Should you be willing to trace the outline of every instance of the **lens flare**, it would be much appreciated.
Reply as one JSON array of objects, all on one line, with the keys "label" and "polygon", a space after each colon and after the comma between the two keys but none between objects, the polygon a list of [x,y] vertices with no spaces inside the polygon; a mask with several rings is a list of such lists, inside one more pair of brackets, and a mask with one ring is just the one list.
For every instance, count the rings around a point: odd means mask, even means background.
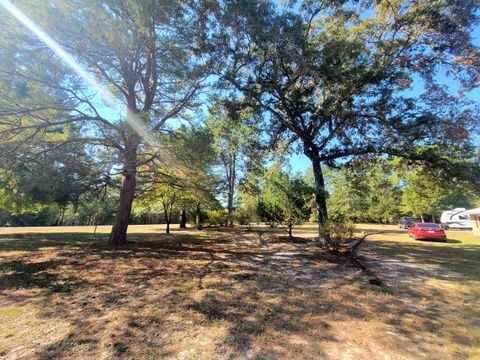
[{"label": "lens flare", "polygon": [[[32,32],[68,65],[74,71],[92,87],[97,90],[104,103],[120,113],[126,110],[119,105],[118,100],[110,91],[106,90],[94,76],[88,72],[75,60],[73,56],[68,53],[47,33],[43,30],[31,19],[17,7],[7,0],[0,0],[0,5],[8,11],[11,15]],[[130,126],[151,146],[155,148],[155,142],[149,134],[147,128],[140,117],[127,109],[127,120]]]}]

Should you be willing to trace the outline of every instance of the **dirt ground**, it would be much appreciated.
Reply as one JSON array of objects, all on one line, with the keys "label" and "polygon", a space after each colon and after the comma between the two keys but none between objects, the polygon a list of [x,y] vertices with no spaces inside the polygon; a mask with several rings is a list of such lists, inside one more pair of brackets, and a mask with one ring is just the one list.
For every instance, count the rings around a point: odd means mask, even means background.
[{"label": "dirt ground", "polygon": [[[461,232],[448,232],[448,243],[416,242],[395,226],[357,225],[358,231],[375,231],[380,233],[369,238],[360,251],[361,261],[384,281],[385,288],[370,284],[367,275],[342,256],[326,253],[309,241],[292,241],[275,235],[260,236],[241,228],[177,231],[165,236],[161,225],[130,226],[130,245],[120,249],[104,247],[109,227],[100,227],[96,236],[92,235],[93,227],[0,229],[0,357],[7,359],[116,359],[433,359],[480,359],[480,238]],[[314,225],[306,225],[295,231],[295,236],[310,238],[316,233]]]}]

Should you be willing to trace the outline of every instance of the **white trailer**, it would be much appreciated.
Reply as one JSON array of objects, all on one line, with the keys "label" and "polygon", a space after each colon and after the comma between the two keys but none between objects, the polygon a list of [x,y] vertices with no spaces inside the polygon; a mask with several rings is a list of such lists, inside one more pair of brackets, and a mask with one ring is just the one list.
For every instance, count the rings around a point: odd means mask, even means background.
[{"label": "white trailer", "polygon": [[449,210],[442,212],[440,221],[443,228],[446,229],[450,228],[453,229],[472,229],[472,225],[470,219],[470,217],[465,208],[454,208],[456,209]]}]

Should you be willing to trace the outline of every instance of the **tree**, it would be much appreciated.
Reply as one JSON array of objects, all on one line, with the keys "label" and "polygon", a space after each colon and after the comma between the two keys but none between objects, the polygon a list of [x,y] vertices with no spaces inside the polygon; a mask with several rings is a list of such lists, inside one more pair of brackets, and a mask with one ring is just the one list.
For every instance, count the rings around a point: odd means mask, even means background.
[{"label": "tree", "polygon": [[[245,173],[249,155],[249,146],[254,143],[258,142],[259,133],[253,120],[254,118],[250,109],[242,108],[241,102],[224,100],[214,104],[210,109],[210,115],[206,122],[207,126],[211,129],[214,137],[216,151],[221,163],[223,176],[226,187],[227,209],[228,217],[227,226],[233,226],[233,221],[234,203],[236,195],[236,188],[241,174]],[[255,150],[261,152],[261,148],[257,146]]]},{"label": "tree", "polygon": [[67,209],[65,217],[65,221],[67,224],[78,225],[101,225],[110,224],[113,222],[118,201],[118,191],[106,187],[94,191],[90,191],[81,195],[77,203]]},{"label": "tree", "polygon": [[209,207],[217,208],[219,205],[216,196],[219,186],[219,180],[214,173],[214,167],[216,163],[215,138],[212,130],[206,125],[193,128],[188,128],[184,126],[180,126],[177,130],[166,137],[164,150],[171,162],[166,162],[174,172],[174,178],[171,184],[175,184],[180,191],[177,203],[182,214],[180,226],[186,227],[187,217],[187,210],[191,213],[195,213],[197,230],[201,228],[201,205],[203,204]]},{"label": "tree", "polygon": [[239,187],[241,207],[236,211],[236,217],[240,225],[246,225],[249,230],[252,222],[256,222],[259,223],[260,219],[258,212],[258,206],[261,193],[261,185],[264,173],[262,171],[262,179],[256,174],[250,171],[246,175]]},{"label": "tree", "polygon": [[[57,58],[52,50],[24,28],[18,27],[13,17],[3,16],[0,22],[1,35],[0,68],[0,102],[1,136],[9,141],[2,144],[2,155],[20,152],[20,144],[34,139],[53,129],[64,135],[62,139],[50,142],[59,149],[72,142],[86,144],[100,151],[107,150],[112,153],[109,159],[113,162],[103,177],[111,186],[119,187],[120,197],[114,224],[108,242],[113,245],[124,245],[133,201],[139,185],[151,178],[145,173],[139,174],[138,169],[156,159],[159,151],[152,139],[154,134],[162,131],[170,119],[182,117],[193,107],[205,75],[191,46],[191,14],[181,1],[168,1],[146,0],[142,1],[96,0],[78,1],[51,0],[15,2],[38,24],[44,27],[57,42],[75,57],[66,62]],[[92,89],[93,80],[77,67],[86,70],[97,78],[98,86]],[[104,103],[114,107],[113,111],[104,111]],[[69,65],[77,62],[76,73]],[[73,127],[77,130],[73,134],[67,130]]]},{"label": "tree", "polygon": [[[344,220],[355,221],[368,221],[367,214],[369,205],[365,195],[369,193],[363,177],[347,168],[332,169],[327,167],[323,171],[325,176],[325,180],[327,195],[327,205],[330,217],[334,221],[340,221]],[[314,187],[313,170],[310,168],[307,172],[310,184]],[[315,222],[317,215],[315,211],[314,218],[310,219]],[[312,208],[316,208],[315,202]]]},{"label": "tree", "polygon": [[396,219],[402,214],[409,214],[424,219],[428,216],[435,220],[442,210],[458,207],[473,207],[477,196],[471,182],[458,177],[449,176],[426,166],[410,164],[401,158],[367,157],[336,169],[326,169],[325,174],[328,196],[327,202],[332,219],[345,219],[353,221],[386,222]]},{"label": "tree", "polygon": [[394,161],[380,157],[376,157],[361,166],[365,168],[365,177],[363,178],[366,188],[366,192],[364,199],[368,206],[366,216],[371,221],[386,223],[393,221],[400,216],[400,205],[402,192],[401,191],[400,180]]},{"label": "tree", "polygon": [[179,195],[178,191],[179,190],[172,186],[165,185],[158,188],[159,194],[159,198],[161,202],[163,207],[166,225],[166,233],[169,234],[170,232],[170,225],[172,216],[172,212],[177,204]]},{"label": "tree", "polygon": [[426,216],[430,216],[434,223],[442,211],[457,207],[473,207],[475,203],[476,197],[472,189],[470,184],[462,182],[457,179],[451,179],[447,182],[442,181],[438,176],[429,169],[424,167],[411,167],[405,171],[406,186],[403,190],[401,205],[404,212],[420,218],[424,221]]},{"label": "tree", "polygon": [[[213,167],[216,161],[216,154],[214,148],[214,139],[212,133],[207,127],[199,125],[195,126],[181,125],[167,133],[158,136],[157,141],[162,150],[158,158],[141,168],[139,172],[144,172],[152,177],[152,183],[139,198],[140,203],[152,206],[159,203],[163,208],[168,234],[173,211],[181,212],[181,222],[180,227],[186,227],[187,210],[194,214],[200,219],[200,207],[202,203],[208,205],[218,206],[218,201],[214,198],[218,187],[218,179],[213,173]],[[200,227],[200,221],[196,225]]]},{"label": "tree", "polygon": [[280,170],[276,164],[268,172],[266,178],[266,182],[258,203],[258,211],[260,218],[264,221],[273,225],[279,225],[286,228],[290,237],[292,236],[292,230],[294,226],[308,220],[311,211],[310,204],[310,199],[312,194],[312,190],[301,176],[297,175],[292,177],[286,172]]},{"label": "tree", "polygon": [[365,157],[335,169],[325,169],[326,188],[328,193],[327,203],[330,210],[330,217],[334,220],[389,222],[397,218],[400,213],[400,202],[401,194],[400,177],[395,161],[380,157]]},{"label": "tree", "polygon": [[61,225],[68,205],[73,205],[77,204],[80,196],[89,191],[98,183],[98,174],[93,164],[92,158],[88,155],[84,145],[75,143],[67,144],[61,149],[52,148],[48,143],[23,144],[21,154],[13,154],[1,164],[3,168],[3,175],[0,184],[9,195],[10,207],[4,202],[5,209],[10,208],[11,214],[27,213],[31,212],[35,213],[48,207],[58,206],[59,210],[53,225]]},{"label": "tree", "polygon": [[[460,161],[471,151],[472,125],[476,115],[465,99],[452,96],[438,83],[436,73],[449,70],[466,90],[478,84],[477,77],[479,54],[472,42],[470,31],[478,16],[476,1],[439,2],[427,0],[411,2],[390,1],[362,2],[362,8],[355,2],[322,1],[318,2],[304,1],[299,8],[296,1],[289,2],[292,6],[279,13],[269,1],[229,1],[206,2],[202,26],[206,29],[204,42],[221,62],[217,68],[218,76],[252,102],[252,106],[264,112],[269,121],[268,128],[275,138],[286,137],[293,143],[299,139],[303,153],[312,161],[315,184],[315,198],[319,230],[328,219],[325,182],[322,166],[334,166],[367,154],[387,154],[445,166],[445,147]],[[405,92],[414,80],[419,78],[426,91],[417,97]]]}]

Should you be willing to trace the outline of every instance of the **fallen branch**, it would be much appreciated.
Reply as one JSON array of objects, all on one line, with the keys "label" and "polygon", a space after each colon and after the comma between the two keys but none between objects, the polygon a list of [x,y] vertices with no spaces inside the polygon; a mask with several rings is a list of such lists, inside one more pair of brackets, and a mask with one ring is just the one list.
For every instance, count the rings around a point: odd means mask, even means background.
[{"label": "fallen branch", "polygon": [[363,264],[357,256],[358,249],[364,242],[368,236],[373,235],[379,232],[373,232],[371,233],[363,233],[363,236],[359,238],[356,242],[351,245],[347,246],[348,250],[347,251],[349,261],[352,263],[362,271],[368,279],[369,283],[381,287],[385,291],[389,291],[382,280],[372,271],[364,264]]},{"label": "fallen branch", "polygon": [[359,248],[368,236],[373,235],[379,233],[377,232],[372,232],[370,233],[363,233],[363,236],[358,239],[353,245],[349,245],[348,248],[349,249],[348,253],[350,257],[355,257],[356,254]]}]

